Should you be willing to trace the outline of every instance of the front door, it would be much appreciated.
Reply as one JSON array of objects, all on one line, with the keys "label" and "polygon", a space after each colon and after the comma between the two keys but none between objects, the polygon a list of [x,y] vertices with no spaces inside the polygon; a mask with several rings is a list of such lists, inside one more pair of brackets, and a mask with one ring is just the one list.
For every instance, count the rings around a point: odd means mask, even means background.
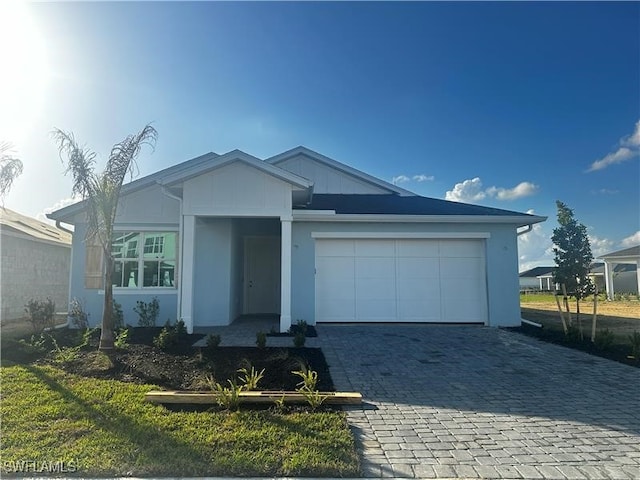
[{"label": "front door", "polygon": [[244,314],[280,314],[280,282],[281,260],[280,237],[256,236],[251,237],[245,237],[244,252],[245,263],[244,274]]}]

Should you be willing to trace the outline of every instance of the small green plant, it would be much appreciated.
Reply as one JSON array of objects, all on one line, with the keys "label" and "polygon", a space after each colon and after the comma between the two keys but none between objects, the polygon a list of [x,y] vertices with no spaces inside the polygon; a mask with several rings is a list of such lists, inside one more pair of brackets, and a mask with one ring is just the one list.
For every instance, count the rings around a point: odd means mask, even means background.
[{"label": "small green plant", "polygon": [[631,356],[633,356],[637,363],[640,361],[640,332],[634,331],[628,338],[630,342],[631,346]]},{"label": "small green plant", "polygon": [[308,325],[306,321],[302,319],[298,319],[296,322],[296,333],[301,333],[306,336],[308,329]]},{"label": "small green plant", "polygon": [[283,393],[281,397],[275,400],[274,401],[275,411],[278,413],[283,413],[286,411],[285,394]]},{"label": "small green plant", "polygon": [[293,342],[295,347],[300,348],[304,346],[306,341],[306,337],[304,333],[298,332],[294,335]]},{"label": "small green plant", "polygon": [[79,343],[78,341],[77,347],[80,349],[87,347],[90,345],[91,337],[98,331],[98,327],[92,329],[88,328],[85,328],[82,332],[79,338]]},{"label": "small green plant", "polygon": [[42,332],[38,335],[31,335],[30,340],[20,339],[18,343],[26,353],[31,354],[44,354],[47,350],[47,338]]},{"label": "small green plant", "polygon": [[113,298],[112,305],[112,316],[114,324],[114,327],[116,330],[124,328],[124,316],[121,304],[114,299]]},{"label": "small green plant", "polygon": [[116,335],[116,337],[114,341],[114,346],[118,349],[124,349],[128,348],[129,345],[128,340],[129,331],[128,327],[123,329],[119,330]]},{"label": "small green plant", "polygon": [[258,389],[258,385],[260,380],[264,377],[265,370],[264,368],[258,373],[252,365],[250,368],[242,368],[237,371],[239,375],[239,380],[242,385],[243,389],[250,391]]},{"label": "small green plant", "polygon": [[220,345],[221,341],[221,336],[218,334],[208,334],[206,338],[206,344],[208,348],[212,349],[216,348]]},{"label": "small green plant", "polygon": [[314,410],[321,406],[328,396],[322,395],[316,388],[318,377],[317,372],[304,367],[298,371],[292,371],[293,374],[299,376],[302,380],[296,385],[298,386],[297,391],[302,394],[312,410]]},{"label": "small green plant", "polygon": [[567,325],[567,331],[565,335],[567,339],[571,342],[576,343],[581,341],[583,337],[582,333],[578,327],[574,324],[569,324],[571,325]]},{"label": "small green plant", "polygon": [[73,298],[69,305],[69,309],[68,316],[72,326],[79,329],[86,329],[89,325],[88,320],[89,314],[85,311],[83,306],[79,299]]},{"label": "small green plant", "polygon": [[30,299],[25,306],[25,312],[35,334],[41,333],[44,329],[48,327],[50,328],[54,326],[55,304],[49,297],[45,301],[41,301]]},{"label": "small green plant", "polygon": [[178,338],[173,328],[165,326],[157,336],[153,340],[153,346],[163,351],[168,351],[176,347],[178,342]]},{"label": "small green plant", "polygon": [[256,345],[261,349],[266,347],[267,337],[266,333],[262,332],[257,332],[256,335]]},{"label": "small green plant", "polygon": [[153,297],[152,301],[148,303],[141,301],[136,301],[136,306],[133,310],[139,315],[138,325],[142,327],[151,327],[155,326],[159,312],[159,302],[157,297]]},{"label": "small green plant", "polygon": [[53,336],[49,336],[54,348],[53,352],[54,358],[53,356],[54,362],[61,364],[66,364],[72,362],[78,358],[81,346],[71,347],[60,347],[57,341]]},{"label": "small green plant", "polygon": [[178,320],[175,325],[174,327],[175,331],[178,336],[183,336],[188,334],[186,327],[186,326],[183,320]]},{"label": "small green plant", "polygon": [[229,387],[226,387],[216,382],[214,385],[214,390],[217,394],[217,401],[218,405],[228,410],[237,410],[239,406],[239,400],[240,392],[243,391],[243,386],[239,385],[235,382],[231,380],[228,380]]},{"label": "small green plant", "polygon": [[608,329],[600,330],[596,335],[595,340],[595,345],[597,349],[602,350],[608,350],[613,344],[615,340],[615,336],[613,332]]}]

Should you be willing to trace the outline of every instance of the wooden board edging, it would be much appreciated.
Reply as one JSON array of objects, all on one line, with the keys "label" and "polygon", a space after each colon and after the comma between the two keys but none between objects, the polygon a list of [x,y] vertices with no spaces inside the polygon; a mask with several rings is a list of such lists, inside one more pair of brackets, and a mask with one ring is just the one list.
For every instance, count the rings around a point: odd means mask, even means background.
[{"label": "wooden board edging", "polygon": [[[151,391],[145,394],[145,401],[153,403],[172,404],[217,404],[218,393],[210,391]],[[239,393],[239,403],[274,403],[282,400],[288,404],[308,403],[303,394],[293,391],[244,391]],[[321,396],[325,397],[324,404],[342,405],[351,404],[362,404],[362,395],[357,392],[318,392]]]}]

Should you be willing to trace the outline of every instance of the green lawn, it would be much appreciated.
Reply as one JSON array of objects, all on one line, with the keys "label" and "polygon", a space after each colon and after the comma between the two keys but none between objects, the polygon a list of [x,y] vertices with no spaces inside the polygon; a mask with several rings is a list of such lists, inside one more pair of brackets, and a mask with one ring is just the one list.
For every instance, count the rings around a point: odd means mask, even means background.
[{"label": "green lawn", "polygon": [[2,419],[1,434],[1,463],[4,475],[10,474],[18,462],[35,462],[35,469],[57,464],[80,476],[213,476],[220,475],[249,476],[304,475],[341,477],[359,475],[358,461],[353,438],[342,412],[329,412],[277,414],[269,411],[209,412],[172,412],[160,406],[143,402],[144,394],[155,387],[151,385],[135,385],[116,381],[91,379],[72,375],[51,367],[15,365],[0,368],[2,375],[0,413]]}]

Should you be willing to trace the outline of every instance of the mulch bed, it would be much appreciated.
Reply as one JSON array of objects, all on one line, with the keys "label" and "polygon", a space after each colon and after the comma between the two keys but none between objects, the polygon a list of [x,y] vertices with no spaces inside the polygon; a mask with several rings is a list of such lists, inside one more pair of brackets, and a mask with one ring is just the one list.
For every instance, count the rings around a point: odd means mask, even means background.
[{"label": "mulch bed", "polygon": [[[111,379],[142,384],[147,383],[171,390],[209,389],[211,379],[228,386],[227,379],[238,379],[237,369],[254,367],[258,372],[264,368],[264,376],[258,387],[264,390],[294,390],[301,379],[290,371],[307,368],[318,373],[318,389],[322,391],[335,391],[323,353],[320,348],[228,347],[192,347],[203,335],[184,335],[171,351],[165,352],[153,346],[153,339],[160,333],[161,327],[148,328],[133,328],[129,330],[127,349],[116,349],[112,357],[113,366],[105,365],[105,358],[97,350],[99,331],[94,334],[88,347],[81,350],[76,358],[63,364],[55,364],[68,372],[87,377]],[[67,330],[55,333],[59,346],[73,345],[78,335],[77,331]],[[39,359],[35,363],[55,363],[54,355],[50,354]]]},{"label": "mulch bed", "polygon": [[614,344],[605,349],[599,349],[590,341],[589,334],[585,334],[585,339],[583,340],[566,336],[562,331],[548,328],[541,328],[524,324],[522,326],[506,328],[504,329],[540,339],[540,340],[579,350],[593,355],[605,358],[639,368],[640,368],[640,361],[633,358],[629,358],[630,352],[630,346],[626,345]]}]

